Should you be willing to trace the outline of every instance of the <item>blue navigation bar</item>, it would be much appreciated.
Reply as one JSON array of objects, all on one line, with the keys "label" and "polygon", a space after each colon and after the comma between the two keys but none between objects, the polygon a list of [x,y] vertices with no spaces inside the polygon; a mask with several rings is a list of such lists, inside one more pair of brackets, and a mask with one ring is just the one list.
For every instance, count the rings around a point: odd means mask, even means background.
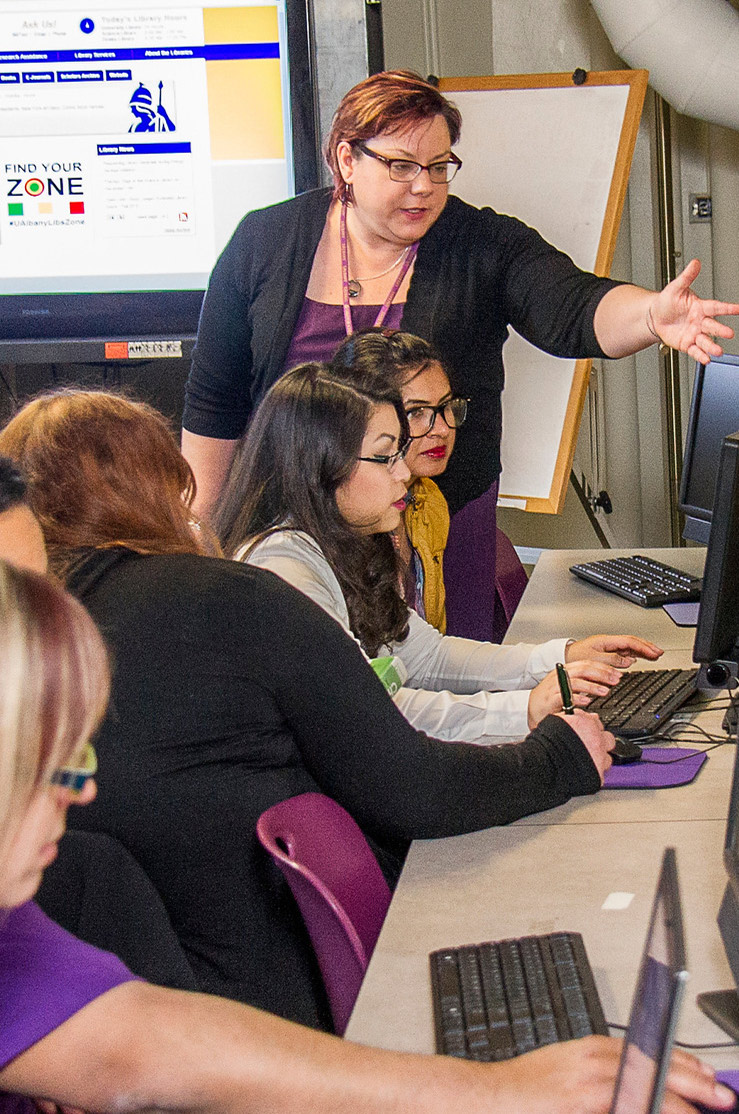
[{"label": "blue navigation bar", "polygon": [[101,143],[97,145],[97,156],[124,156],[148,154],[162,154],[191,153],[191,142],[158,142],[156,143]]},{"label": "blue navigation bar", "polygon": [[182,46],[172,47],[143,48],[97,51],[76,50],[39,52],[0,52],[0,64],[25,64],[34,63],[47,64],[56,62],[155,60],[159,59],[176,60],[184,59],[227,60],[279,58],[279,42],[264,42],[260,43],[221,44],[187,47]]}]

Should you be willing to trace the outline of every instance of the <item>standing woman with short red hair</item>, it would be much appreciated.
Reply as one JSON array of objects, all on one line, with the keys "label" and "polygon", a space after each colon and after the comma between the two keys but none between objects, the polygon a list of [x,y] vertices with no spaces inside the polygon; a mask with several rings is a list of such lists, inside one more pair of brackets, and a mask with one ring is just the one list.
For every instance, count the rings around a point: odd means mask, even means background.
[{"label": "standing woman with short red hair", "polygon": [[[334,185],[246,215],[215,266],[203,307],[183,417],[183,451],[192,467],[199,487],[198,510],[207,512],[214,505],[251,412],[277,377],[300,362],[329,360],[339,343],[356,329],[381,324],[418,335],[433,343],[459,393],[472,401],[464,435],[441,485],[453,515],[487,492],[485,525],[493,531],[500,460],[501,400],[504,378],[502,348],[511,325],[529,341],[560,357],[620,357],[662,341],[704,362],[721,351],[714,338],[734,335],[729,327],[712,319],[715,313],[739,313],[739,305],[700,300],[689,287],[700,267],[695,260],[660,294],[585,273],[526,224],[488,208],[478,209],[449,194],[449,185],[462,165],[453,150],[461,129],[460,113],[433,85],[407,70],[373,75],[350,90],[339,105],[325,149]],[[483,637],[480,631],[461,631],[455,622],[454,584],[447,583],[448,631]],[[453,519],[448,552],[463,521]]]}]

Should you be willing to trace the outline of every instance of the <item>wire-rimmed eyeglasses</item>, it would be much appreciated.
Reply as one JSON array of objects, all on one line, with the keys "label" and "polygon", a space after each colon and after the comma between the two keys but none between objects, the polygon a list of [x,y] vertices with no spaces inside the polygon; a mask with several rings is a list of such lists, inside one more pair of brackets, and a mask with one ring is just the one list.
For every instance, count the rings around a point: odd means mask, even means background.
[{"label": "wire-rimmed eyeglasses", "polygon": [[447,184],[451,182],[462,165],[462,160],[452,152],[448,159],[425,165],[412,160],[386,157],[376,152],[360,141],[353,144],[364,154],[381,162],[388,168],[390,179],[397,182],[410,182],[416,179],[423,170],[427,171],[432,184]]}]

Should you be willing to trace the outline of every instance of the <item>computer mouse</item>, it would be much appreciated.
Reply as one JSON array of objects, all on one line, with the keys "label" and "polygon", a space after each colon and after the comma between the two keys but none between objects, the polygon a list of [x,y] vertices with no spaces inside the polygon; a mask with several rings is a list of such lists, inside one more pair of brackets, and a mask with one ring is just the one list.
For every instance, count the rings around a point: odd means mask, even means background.
[{"label": "computer mouse", "polygon": [[639,761],[642,756],[642,748],[637,744],[629,740],[617,737],[615,741],[615,746],[610,752],[614,766],[632,763]]}]

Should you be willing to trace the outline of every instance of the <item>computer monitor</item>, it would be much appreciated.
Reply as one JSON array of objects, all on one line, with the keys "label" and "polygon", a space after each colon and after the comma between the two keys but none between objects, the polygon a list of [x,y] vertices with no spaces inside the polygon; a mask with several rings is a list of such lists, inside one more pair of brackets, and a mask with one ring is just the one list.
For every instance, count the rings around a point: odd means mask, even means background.
[{"label": "computer monitor", "polygon": [[725,355],[711,360],[707,365],[697,364],[696,368],[690,414],[686,439],[679,497],[679,505],[685,516],[684,538],[707,544],[711,525],[715,485],[722,442],[726,435],[739,429],[739,357]]},{"label": "computer monitor", "polygon": [[725,436],[720,448],[711,527],[704,570],[703,583],[693,653],[694,661],[702,665],[706,680],[711,687],[729,686],[736,677],[739,660],[739,579],[736,572],[739,567],[739,432]]},{"label": "computer monitor", "polygon": [[665,848],[628,1025],[610,1114],[660,1114],[673,1039],[687,976],[681,903],[674,848]]},{"label": "computer monitor", "polygon": [[734,979],[735,987],[727,990],[706,992],[698,995],[697,1002],[700,1008],[735,1040],[739,1040],[739,995],[736,990],[739,985],[739,747],[736,748],[734,770],[723,854],[724,864],[728,878],[717,920],[726,956]]},{"label": "computer monitor", "polygon": [[59,343],[58,362],[75,356],[62,350],[89,339],[184,338],[195,333],[204,290],[214,262],[243,215],[317,185],[319,172],[311,35],[303,0],[98,0],[4,0],[0,6],[0,173],[4,194],[0,214],[0,362],[34,362],[31,347]]}]

